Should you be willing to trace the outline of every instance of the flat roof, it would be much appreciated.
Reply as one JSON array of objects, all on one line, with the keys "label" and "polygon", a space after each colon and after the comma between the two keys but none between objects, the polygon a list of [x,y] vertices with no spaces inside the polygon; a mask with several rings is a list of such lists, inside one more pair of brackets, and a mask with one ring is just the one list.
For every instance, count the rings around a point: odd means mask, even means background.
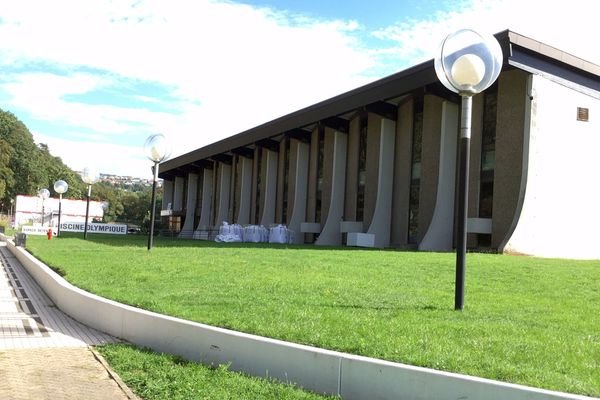
[{"label": "flat roof", "polygon": [[[164,162],[160,164],[160,177],[167,179],[176,176],[184,176],[186,172],[196,170],[202,165],[202,161],[236,149],[251,146],[260,141],[276,137],[292,130],[307,127],[331,117],[340,116],[374,103],[388,101],[421,88],[445,97],[454,98],[454,94],[443,87],[436,76],[432,59],[376,81],[286,115]],[[505,30],[495,35],[502,48],[504,58],[503,69],[519,68],[533,73],[551,76],[578,88],[595,97],[600,98],[600,66],[594,64],[545,44],[511,31]]]}]

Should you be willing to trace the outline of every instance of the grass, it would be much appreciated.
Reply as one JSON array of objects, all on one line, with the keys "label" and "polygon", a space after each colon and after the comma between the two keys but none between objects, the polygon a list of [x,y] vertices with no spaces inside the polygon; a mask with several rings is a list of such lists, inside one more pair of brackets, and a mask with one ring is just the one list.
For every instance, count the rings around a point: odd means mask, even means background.
[{"label": "grass", "polygon": [[146,400],[162,400],[166,399],[177,400],[246,400],[266,399],[289,400],[309,400],[326,399],[321,396],[300,390],[292,386],[228,371],[226,365],[214,369],[173,356],[155,353],[148,350],[142,350],[128,345],[117,344],[103,346],[96,348],[129,387],[139,396]]},{"label": "grass", "polygon": [[158,240],[151,253],[145,249],[145,237],[115,237],[94,235],[86,242],[78,235],[49,241],[41,237],[28,237],[27,248],[51,266],[61,270],[72,283],[87,290],[118,301],[165,314],[260,335],[346,352],[410,364],[550,389],[600,397],[600,261],[557,260],[484,254],[468,254],[465,312],[453,312],[454,276],[454,254],[345,249],[326,249],[309,246],[280,246]]}]

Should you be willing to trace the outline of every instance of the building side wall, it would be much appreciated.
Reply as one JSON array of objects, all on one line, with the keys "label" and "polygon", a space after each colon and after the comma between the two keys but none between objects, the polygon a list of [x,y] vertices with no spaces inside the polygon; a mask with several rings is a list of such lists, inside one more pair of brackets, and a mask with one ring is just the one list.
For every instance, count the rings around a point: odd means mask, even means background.
[{"label": "building side wall", "polygon": [[[597,154],[600,144],[600,100],[575,91],[539,76],[532,76],[530,92],[533,98],[526,127],[529,131],[525,166],[526,188],[515,228],[502,250],[511,253],[519,253],[547,257],[590,259],[600,259],[597,228],[600,224],[600,194],[597,184],[600,180],[600,159]],[[589,108],[589,122],[577,121],[577,107]]]},{"label": "building side wall", "polygon": [[528,74],[518,69],[502,73],[498,80],[497,114],[496,127],[496,140],[492,226],[492,248],[498,248],[509,232],[517,208],[521,184],[525,122],[526,101],[528,101],[527,86]]}]

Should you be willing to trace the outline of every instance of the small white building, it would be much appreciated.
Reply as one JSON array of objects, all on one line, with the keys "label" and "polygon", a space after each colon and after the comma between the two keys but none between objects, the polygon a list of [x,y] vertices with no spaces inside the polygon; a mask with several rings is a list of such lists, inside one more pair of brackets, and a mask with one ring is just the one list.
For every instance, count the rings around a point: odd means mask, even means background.
[{"label": "small white building", "polygon": [[[49,198],[45,200],[37,196],[32,196],[18,195],[16,199],[15,218],[15,225],[20,226],[32,223],[56,227],[58,224],[59,202],[59,198]],[[86,211],[86,200],[66,199],[63,198],[61,209],[61,222],[84,222]],[[90,201],[88,223],[103,218],[105,203],[97,201]]]}]

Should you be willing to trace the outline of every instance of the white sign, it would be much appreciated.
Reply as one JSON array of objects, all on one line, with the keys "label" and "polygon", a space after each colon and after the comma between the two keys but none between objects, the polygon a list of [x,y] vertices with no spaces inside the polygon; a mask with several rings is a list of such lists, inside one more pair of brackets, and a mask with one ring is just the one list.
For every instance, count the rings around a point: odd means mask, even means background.
[{"label": "white sign", "polygon": [[[117,224],[91,223],[87,223],[87,229],[88,233],[95,233],[116,234],[123,235],[127,233],[127,225]],[[60,230],[66,232],[84,232],[85,227],[83,222],[63,222],[60,226]]]},{"label": "white sign", "polygon": [[[52,228],[40,226],[24,226],[21,228],[21,232],[24,233],[31,235],[47,235],[48,230]],[[55,235],[56,233],[53,229],[53,234]]]}]

